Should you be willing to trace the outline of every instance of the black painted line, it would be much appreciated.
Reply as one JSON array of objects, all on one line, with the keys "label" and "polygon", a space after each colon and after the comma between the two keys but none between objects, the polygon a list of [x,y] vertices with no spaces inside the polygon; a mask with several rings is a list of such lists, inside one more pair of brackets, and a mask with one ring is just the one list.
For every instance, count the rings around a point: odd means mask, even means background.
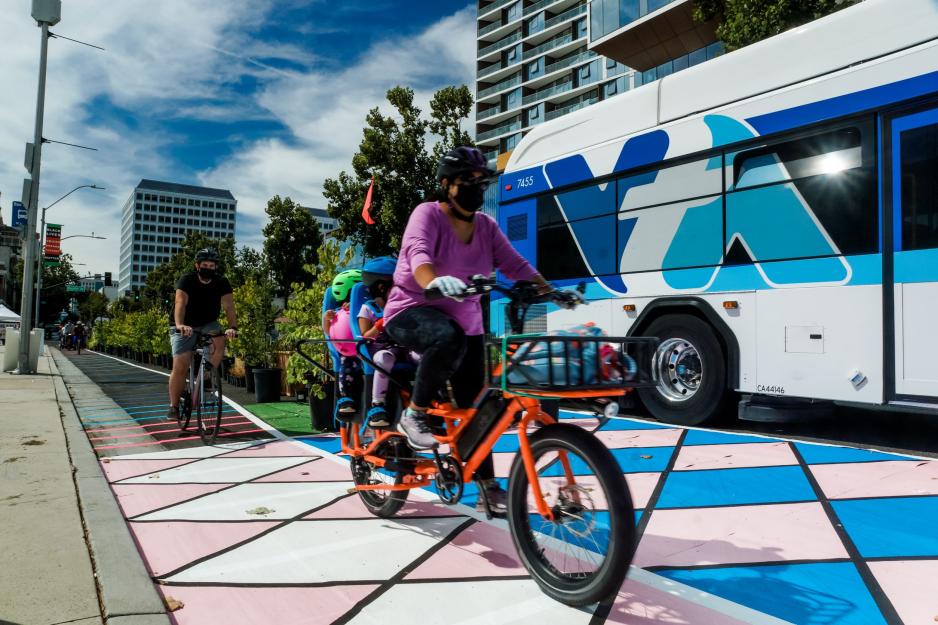
[{"label": "black painted line", "polygon": [[451,542],[460,534],[478,521],[471,518],[462,523],[408,565],[404,567],[393,576],[364,598],[358,602],[342,616],[333,621],[330,625],[345,625],[366,607],[399,583],[408,575]]},{"label": "black painted line", "polygon": [[789,443],[790,447],[795,455],[806,477],[831,524],[841,541],[851,561],[857,570],[885,620],[891,625],[904,625],[892,603],[878,582],[833,508],[797,447],[795,443]]},{"label": "black painted line", "polygon": [[679,571],[686,570],[703,570],[735,568],[783,566],[809,564],[851,563],[851,558],[829,558],[827,559],[802,559],[759,561],[752,561],[708,564],[692,565],[659,565],[642,567],[644,570],[655,573],[675,570]]},{"label": "black painted line", "polygon": [[648,501],[643,509],[642,514],[636,527],[636,549],[650,520],[651,514],[658,502],[668,477],[672,471],[684,442],[687,435],[688,430],[683,429],[674,447],[668,463],[662,472],[660,473],[658,481]]}]

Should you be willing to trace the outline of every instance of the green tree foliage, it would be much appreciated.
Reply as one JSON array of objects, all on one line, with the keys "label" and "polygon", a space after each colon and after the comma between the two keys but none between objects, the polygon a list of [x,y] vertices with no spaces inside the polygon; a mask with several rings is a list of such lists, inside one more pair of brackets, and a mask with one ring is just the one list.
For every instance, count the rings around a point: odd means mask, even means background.
[{"label": "green tree foliage", "polygon": [[[61,311],[68,309],[68,304],[73,294],[67,291],[67,284],[76,282],[81,276],[72,264],[72,257],[68,254],[62,254],[58,266],[46,266],[42,263],[42,285],[40,315],[40,325],[57,322]],[[17,292],[22,293],[22,282],[24,265],[22,259],[19,259],[14,269],[14,288]]]},{"label": "green tree foliage", "polygon": [[[462,127],[472,108],[473,98],[469,89],[464,85],[459,87],[446,87],[435,94],[430,103],[430,118],[424,118],[420,109],[414,102],[414,90],[398,86],[387,91],[387,99],[395,113],[387,116],[376,107],[367,114],[361,143],[352,160],[352,173],[343,171],[335,178],[327,179],[323,185],[330,215],[338,219],[339,226],[335,236],[363,245],[366,256],[378,256],[398,251],[407,221],[412,209],[436,189],[435,170],[439,155],[458,145],[472,145],[472,140]],[[360,216],[372,175],[375,181],[371,214],[377,224],[368,227]],[[428,140],[432,141],[432,149],[428,150]]]},{"label": "green tree foliage", "polygon": [[278,195],[268,201],[266,211],[269,221],[262,231],[265,237],[264,246],[264,254],[277,289],[287,301],[294,283],[305,285],[311,284],[315,276],[307,268],[317,264],[317,251],[322,241],[318,225],[307,210],[289,198],[282,198]]},{"label": "green tree foliage", "polygon": [[855,3],[858,0],[695,0],[695,19],[702,22],[716,18],[719,22],[717,35],[729,49],[737,49],[804,24]]},{"label": "green tree foliage", "polygon": [[235,288],[233,295],[238,322],[238,336],[230,341],[230,351],[251,366],[270,365],[270,333],[273,328],[275,313],[272,302],[273,295],[271,286],[269,282],[248,277],[244,284]]},{"label": "green tree foliage", "polygon": [[89,343],[92,348],[125,347],[142,353],[158,355],[169,355],[171,351],[169,337],[166,325],[165,313],[157,307],[153,306],[142,310],[130,311],[123,307],[112,307],[110,318],[101,320],[94,325]]},{"label": "green tree foliage", "polygon": [[[349,262],[354,251],[350,249],[346,250],[344,257],[340,252],[340,246],[331,236],[321,246],[318,253],[319,265],[308,269],[318,277],[311,286],[296,288],[294,295],[283,314],[289,321],[280,327],[281,342],[290,349],[301,339],[323,339],[321,310],[324,294],[341,267]],[[318,371],[294,353],[288,361],[287,380],[291,383],[306,381],[308,375],[315,377]],[[331,362],[325,354],[324,345],[317,348],[306,348],[311,352],[324,356],[323,362],[331,366]]]},{"label": "green tree foliage", "polygon": [[93,323],[95,319],[106,316],[108,308],[109,302],[106,296],[100,293],[94,292],[82,294],[79,303],[80,317],[88,323]]}]

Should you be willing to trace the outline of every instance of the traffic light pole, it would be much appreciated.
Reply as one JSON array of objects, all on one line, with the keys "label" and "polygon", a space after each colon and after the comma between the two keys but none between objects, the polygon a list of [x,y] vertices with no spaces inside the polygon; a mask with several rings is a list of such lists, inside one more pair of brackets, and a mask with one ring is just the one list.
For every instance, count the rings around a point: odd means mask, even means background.
[{"label": "traffic light pole", "polygon": [[31,176],[27,224],[24,236],[24,272],[22,285],[20,335],[17,373],[22,374],[34,373],[29,361],[30,335],[32,316],[34,271],[36,263],[37,248],[35,239],[41,166],[42,139],[43,129],[49,32],[50,22],[41,20],[41,48],[34,139],[30,172]]}]

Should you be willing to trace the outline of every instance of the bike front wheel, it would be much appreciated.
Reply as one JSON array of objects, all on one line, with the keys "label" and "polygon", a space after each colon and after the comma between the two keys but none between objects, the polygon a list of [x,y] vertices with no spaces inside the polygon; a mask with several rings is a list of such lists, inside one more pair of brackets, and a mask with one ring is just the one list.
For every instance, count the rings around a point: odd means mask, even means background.
[{"label": "bike front wheel", "polygon": [[582,606],[602,601],[617,592],[624,581],[634,553],[635,537],[634,509],[624,476],[613,455],[596,437],[577,426],[566,424],[552,424],[539,429],[529,439],[538,481],[544,501],[555,518],[549,520],[539,513],[521,454],[517,455],[511,468],[508,493],[508,519],[513,540],[524,565],[545,594],[567,605]]},{"label": "bike front wheel", "polygon": [[197,407],[198,430],[201,439],[205,445],[213,445],[220,429],[221,419],[223,408],[221,375],[218,367],[212,367],[207,375],[209,384],[203,383],[201,393],[201,401],[196,403]]}]

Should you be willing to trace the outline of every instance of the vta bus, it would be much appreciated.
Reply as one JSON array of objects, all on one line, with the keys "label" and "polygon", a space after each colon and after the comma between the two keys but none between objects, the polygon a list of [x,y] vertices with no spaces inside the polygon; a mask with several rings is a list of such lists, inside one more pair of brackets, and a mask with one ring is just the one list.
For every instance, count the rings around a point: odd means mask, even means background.
[{"label": "vta bus", "polygon": [[[658,385],[639,394],[653,416],[672,423],[695,425],[717,416],[735,394],[938,410],[938,0],[867,0],[822,19],[536,127],[517,145],[499,182],[498,222],[517,248],[556,284],[587,282],[590,304],[575,311],[547,310],[547,331],[593,320],[613,336],[644,335],[662,339],[654,360]],[[493,305],[494,330],[503,331],[497,305]]]}]

